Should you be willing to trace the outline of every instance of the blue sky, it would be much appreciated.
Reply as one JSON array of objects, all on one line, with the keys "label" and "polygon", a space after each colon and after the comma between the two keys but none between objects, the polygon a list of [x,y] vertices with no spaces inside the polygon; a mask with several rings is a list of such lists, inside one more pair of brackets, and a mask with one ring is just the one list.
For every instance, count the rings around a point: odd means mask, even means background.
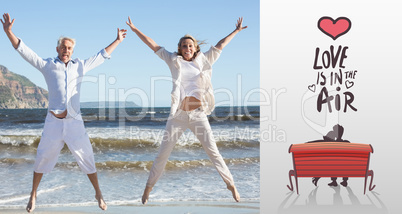
[{"label": "blue sky", "polygon": [[[167,1],[163,0],[109,1],[100,0],[80,1],[73,0],[62,3],[54,1],[15,1],[3,1],[0,7],[0,14],[9,13],[15,20],[13,31],[21,39],[42,58],[57,57],[56,48],[57,39],[62,35],[71,37],[77,40],[73,58],[86,59],[111,43],[116,37],[118,28],[129,29],[125,22],[129,16],[139,29],[169,51],[176,51],[179,38],[188,33],[200,40],[206,40],[207,44],[201,47],[201,51],[207,51],[211,45],[215,45],[220,40],[234,30],[237,18],[242,16],[247,29],[239,33],[223,51],[219,60],[214,64],[212,81],[215,89],[216,101],[218,106],[237,105],[258,105],[259,96],[260,46],[260,2],[255,0],[248,1],[244,0],[223,1],[219,0],[205,0],[197,2],[178,0]],[[170,106],[170,93],[172,85],[167,79],[171,76],[167,65],[130,30],[126,38],[113,53],[111,59],[88,73],[82,86],[81,101],[125,100],[133,101],[142,106]],[[3,30],[0,36],[0,64],[5,66],[11,71],[25,76],[40,87],[47,88],[43,77],[40,72],[24,61],[12,47]]]}]

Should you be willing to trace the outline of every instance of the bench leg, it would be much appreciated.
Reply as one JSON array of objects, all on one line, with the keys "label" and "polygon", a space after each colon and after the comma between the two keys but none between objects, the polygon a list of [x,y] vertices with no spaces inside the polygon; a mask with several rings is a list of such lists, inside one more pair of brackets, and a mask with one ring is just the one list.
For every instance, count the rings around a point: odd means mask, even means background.
[{"label": "bench leg", "polygon": [[367,176],[365,178],[364,193],[364,194],[366,193],[366,189],[367,179],[370,175],[371,177],[369,188],[369,191],[372,191],[376,186],[375,184],[374,186],[372,185],[374,174],[373,170],[369,170]]},{"label": "bench leg", "polygon": [[290,170],[289,173],[289,177],[290,185],[292,186],[287,185],[288,188],[292,191],[294,191],[293,185],[291,177],[293,176],[295,177],[295,181],[297,194],[299,194],[298,189],[298,180],[294,170]]}]

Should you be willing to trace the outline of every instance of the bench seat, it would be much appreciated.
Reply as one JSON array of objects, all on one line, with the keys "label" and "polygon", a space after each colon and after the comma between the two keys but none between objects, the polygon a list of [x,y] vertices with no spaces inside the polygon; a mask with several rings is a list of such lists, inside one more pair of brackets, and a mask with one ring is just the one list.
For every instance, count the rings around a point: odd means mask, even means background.
[{"label": "bench seat", "polygon": [[293,170],[289,170],[289,178],[291,186],[286,186],[293,192],[293,185],[291,177],[295,176],[296,189],[298,194],[298,177],[365,177],[364,193],[365,195],[367,179],[371,175],[371,180],[369,190],[371,191],[376,185],[372,186],[372,182],[374,174],[372,170],[369,170],[370,154],[373,153],[373,147],[369,144],[364,144],[344,142],[308,142],[310,143],[292,144],[289,149],[289,153],[292,153],[293,163]]}]

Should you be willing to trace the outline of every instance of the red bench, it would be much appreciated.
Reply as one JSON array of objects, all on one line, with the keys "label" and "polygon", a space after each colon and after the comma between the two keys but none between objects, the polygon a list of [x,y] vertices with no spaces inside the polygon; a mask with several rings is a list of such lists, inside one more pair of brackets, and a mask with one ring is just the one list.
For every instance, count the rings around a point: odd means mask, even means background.
[{"label": "red bench", "polygon": [[298,177],[365,177],[364,192],[365,195],[366,191],[367,178],[371,175],[371,179],[369,189],[370,191],[375,188],[372,184],[374,174],[372,170],[369,171],[370,153],[373,153],[373,147],[369,144],[363,144],[344,142],[310,142],[312,143],[292,144],[289,149],[289,153],[292,153],[293,159],[293,168],[295,169],[289,171],[289,178],[291,186],[287,185],[288,188],[292,191],[294,190],[291,177],[294,176],[296,185],[297,194],[299,194],[298,187]]}]

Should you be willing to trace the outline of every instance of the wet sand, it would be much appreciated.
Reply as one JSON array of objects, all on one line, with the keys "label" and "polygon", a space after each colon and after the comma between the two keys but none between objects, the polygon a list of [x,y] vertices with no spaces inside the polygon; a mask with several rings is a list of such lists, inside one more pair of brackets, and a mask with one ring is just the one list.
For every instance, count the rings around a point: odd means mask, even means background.
[{"label": "wet sand", "polygon": [[[146,205],[135,203],[131,205],[108,205],[107,211],[100,210],[96,205],[92,206],[76,206],[64,207],[60,206],[56,207],[41,207],[39,204],[33,213],[40,214],[40,213],[47,214],[52,213],[75,214],[102,213],[118,214],[123,213],[134,213],[161,214],[159,213],[168,214],[177,214],[179,213],[190,214],[218,213],[222,214],[226,213],[235,214],[256,214],[261,213],[259,209],[260,205],[259,201],[252,201],[236,203],[237,202],[219,202],[207,201],[187,202],[176,201],[174,202],[158,202],[154,203],[150,202]],[[16,208],[0,209],[0,213],[27,213],[23,207]]]}]

